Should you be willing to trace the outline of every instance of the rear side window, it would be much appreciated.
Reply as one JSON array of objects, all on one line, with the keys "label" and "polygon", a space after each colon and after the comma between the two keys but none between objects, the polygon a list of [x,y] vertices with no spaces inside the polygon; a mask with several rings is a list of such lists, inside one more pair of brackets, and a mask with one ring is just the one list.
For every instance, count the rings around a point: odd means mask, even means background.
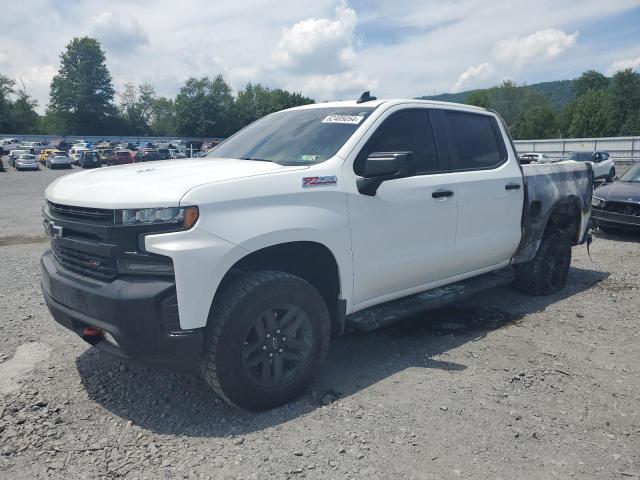
[{"label": "rear side window", "polygon": [[447,111],[445,117],[448,129],[452,154],[453,166],[455,170],[462,170],[485,169],[496,167],[506,159],[506,150],[495,121],[492,116],[471,113]]},{"label": "rear side window", "polygon": [[354,165],[355,174],[362,174],[366,159],[372,152],[395,152],[410,151],[414,153],[418,174],[438,171],[438,159],[434,136],[427,109],[414,109],[412,110],[404,110],[391,114],[376,130],[358,156]]}]

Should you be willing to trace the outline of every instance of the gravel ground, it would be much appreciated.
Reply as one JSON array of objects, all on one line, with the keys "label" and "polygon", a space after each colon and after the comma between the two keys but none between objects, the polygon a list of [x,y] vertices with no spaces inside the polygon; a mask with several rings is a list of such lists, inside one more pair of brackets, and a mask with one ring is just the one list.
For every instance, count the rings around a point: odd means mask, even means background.
[{"label": "gravel ground", "polygon": [[40,210],[43,189],[53,178],[68,172],[16,172],[9,168],[0,178],[0,478],[149,478],[261,479],[265,478],[372,479],[525,478],[640,479],[640,235],[597,235],[589,257],[584,246],[576,247],[567,289],[550,297],[528,297],[501,287],[371,334],[350,333],[333,342],[326,368],[312,389],[299,400],[269,412],[250,414],[231,409],[214,396],[195,375],[170,373],[127,364],[96,351],[52,321],[40,295],[38,258],[47,245],[41,235]]}]

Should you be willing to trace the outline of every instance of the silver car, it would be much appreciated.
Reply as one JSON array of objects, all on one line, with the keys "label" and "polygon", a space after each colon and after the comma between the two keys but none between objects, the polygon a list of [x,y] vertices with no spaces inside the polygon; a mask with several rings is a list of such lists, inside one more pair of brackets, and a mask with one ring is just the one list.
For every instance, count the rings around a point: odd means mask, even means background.
[{"label": "silver car", "polygon": [[20,154],[15,161],[15,165],[16,170],[39,170],[39,166],[37,158],[34,154]]},{"label": "silver car", "polygon": [[47,157],[45,162],[45,166],[50,169],[59,168],[72,168],[72,164],[71,160],[64,151],[55,151],[50,153]]}]

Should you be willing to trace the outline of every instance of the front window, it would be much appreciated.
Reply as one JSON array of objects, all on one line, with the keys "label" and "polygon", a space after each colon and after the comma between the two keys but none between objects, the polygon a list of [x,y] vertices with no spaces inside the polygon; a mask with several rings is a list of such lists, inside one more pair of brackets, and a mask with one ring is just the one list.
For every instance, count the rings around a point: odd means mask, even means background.
[{"label": "front window", "polygon": [[297,110],[280,111],[261,118],[220,144],[204,156],[211,158],[230,158],[248,160],[268,161],[284,165],[308,165],[320,163],[334,156],[376,107],[339,107],[333,108],[319,107]]},{"label": "front window", "polygon": [[620,177],[619,181],[623,182],[634,183],[640,183],[640,164],[638,164],[633,166],[624,174]]}]

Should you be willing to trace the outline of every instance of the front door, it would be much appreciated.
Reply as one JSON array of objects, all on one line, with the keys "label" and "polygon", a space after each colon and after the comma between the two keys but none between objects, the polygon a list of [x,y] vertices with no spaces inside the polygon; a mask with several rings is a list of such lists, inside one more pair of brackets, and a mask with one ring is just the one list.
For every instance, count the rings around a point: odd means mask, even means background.
[{"label": "front door", "polygon": [[451,181],[450,174],[440,172],[437,150],[427,108],[403,109],[392,109],[380,118],[372,128],[372,133],[358,153],[353,166],[345,161],[345,168],[353,168],[356,174],[360,174],[367,156],[374,152],[413,151],[418,167],[418,174],[410,177],[383,182],[374,196],[361,195],[356,191],[347,195],[351,230],[354,271],[354,305],[362,308],[374,303],[403,296],[422,286],[449,277],[454,260],[457,208],[456,186]]}]

